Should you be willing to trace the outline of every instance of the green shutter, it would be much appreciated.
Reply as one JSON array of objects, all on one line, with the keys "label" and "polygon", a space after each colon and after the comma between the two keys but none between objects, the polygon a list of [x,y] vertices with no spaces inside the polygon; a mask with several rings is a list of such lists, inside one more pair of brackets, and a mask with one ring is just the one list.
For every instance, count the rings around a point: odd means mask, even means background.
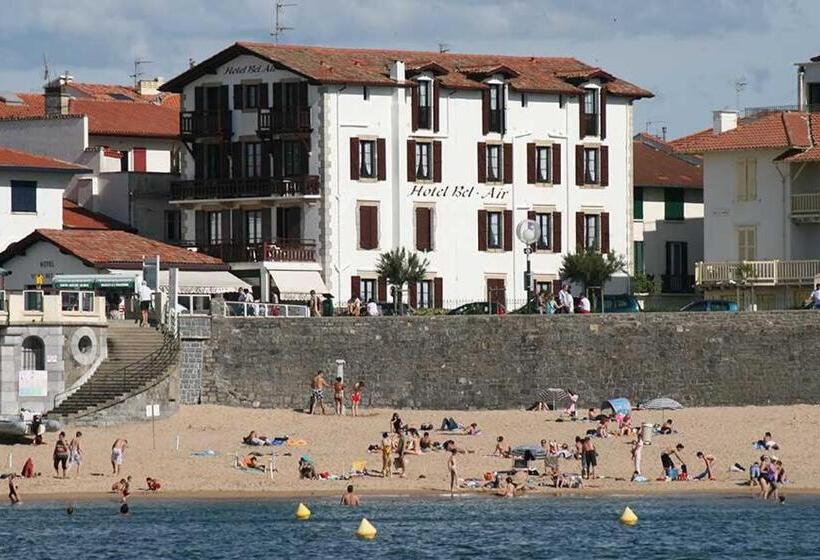
[{"label": "green shutter", "polygon": [[644,214],[644,189],[641,187],[634,187],[634,194],[633,217],[636,220],[643,220]]},{"label": "green shutter", "polygon": [[634,241],[634,274],[642,274],[645,272],[644,255],[644,241]]},{"label": "green shutter", "polygon": [[664,190],[665,212],[665,220],[684,220],[684,193],[683,189],[678,189],[668,188]]}]

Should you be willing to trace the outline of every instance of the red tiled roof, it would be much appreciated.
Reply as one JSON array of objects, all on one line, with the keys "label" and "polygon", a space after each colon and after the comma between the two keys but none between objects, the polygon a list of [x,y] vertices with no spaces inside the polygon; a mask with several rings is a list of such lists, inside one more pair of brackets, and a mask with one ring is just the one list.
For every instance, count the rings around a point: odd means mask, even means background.
[{"label": "red tiled roof", "polygon": [[[250,54],[306,77],[316,83],[334,84],[397,85],[390,77],[390,65],[400,59],[411,69],[434,63],[448,72],[440,76],[441,87],[456,89],[480,89],[487,87],[469,73],[477,68],[490,69],[500,67],[511,70],[518,75],[509,79],[511,87],[520,91],[577,94],[581,91],[557,73],[590,73],[599,70],[572,58],[443,53],[426,51],[416,51],[339,48],[245,42],[240,42],[231,46],[165,84],[161,90],[180,92],[184,86],[212,69],[242,54]],[[610,94],[637,98],[654,96],[651,92],[615,77],[604,85]]]},{"label": "red tiled roof", "polygon": [[634,187],[666,187],[703,188],[703,174],[702,165],[694,162],[695,158],[691,156],[684,156],[675,153],[671,147],[660,139],[649,135],[639,134],[633,141],[633,163]]},{"label": "red tiled roof", "polygon": [[38,170],[48,170],[61,172],[84,173],[88,173],[92,171],[76,164],[45,156],[33,154],[0,146],[0,168],[28,168]]},{"label": "red tiled roof", "polygon": [[808,114],[800,112],[775,112],[762,115],[738,119],[737,128],[716,135],[711,128],[668,142],[676,151],[687,153],[697,153],[751,149],[791,148],[796,147],[806,148],[811,145]]},{"label": "red tiled roof", "polygon": [[183,269],[211,269],[227,270],[227,266],[219,259],[120,230],[66,229],[62,230],[46,229],[37,229],[23,239],[11,245],[0,254],[0,262],[4,262],[39,241],[51,242],[63,251],[80,259],[91,266],[99,268],[135,268],[142,265],[144,258],[149,258],[159,255],[161,267],[173,266]]},{"label": "red tiled roof", "polygon": [[134,229],[123,223],[80,206],[76,203],[68,199],[63,199],[63,228],[68,229],[117,230],[134,231]]}]

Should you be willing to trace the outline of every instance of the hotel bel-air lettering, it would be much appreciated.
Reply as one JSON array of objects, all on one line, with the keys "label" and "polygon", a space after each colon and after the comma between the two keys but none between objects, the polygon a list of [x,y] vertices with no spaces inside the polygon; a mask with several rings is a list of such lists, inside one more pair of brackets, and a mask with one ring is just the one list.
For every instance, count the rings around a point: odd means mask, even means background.
[{"label": "hotel bel-air lettering", "polygon": [[414,184],[407,195],[411,197],[447,199],[465,199],[494,200],[499,201],[508,199],[509,192],[509,188],[495,186],[487,187],[483,187],[459,185],[450,185],[442,186],[418,184]]}]

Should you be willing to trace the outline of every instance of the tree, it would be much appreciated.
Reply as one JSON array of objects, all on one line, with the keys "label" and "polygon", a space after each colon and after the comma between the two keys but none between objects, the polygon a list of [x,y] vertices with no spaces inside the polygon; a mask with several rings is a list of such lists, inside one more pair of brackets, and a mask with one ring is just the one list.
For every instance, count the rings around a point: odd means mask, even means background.
[{"label": "tree", "polygon": [[[413,285],[425,279],[429,262],[426,258],[419,257],[417,253],[407,251],[405,248],[397,248],[381,254],[376,267],[377,274],[386,279],[388,284],[394,287],[399,294],[403,289],[405,284]],[[395,297],[394,302],[397,307],[401,297]]]},{"label": "tree", "polygon": [[585,290],[591,286],[603,286],[616,272],[624,272],[626,268],[626,262],[622,256],[616,256],[614,252],[602,254],[591,250],[587,250],[573,254],[564,255],[560,273],[561,277],[581,284]]}]

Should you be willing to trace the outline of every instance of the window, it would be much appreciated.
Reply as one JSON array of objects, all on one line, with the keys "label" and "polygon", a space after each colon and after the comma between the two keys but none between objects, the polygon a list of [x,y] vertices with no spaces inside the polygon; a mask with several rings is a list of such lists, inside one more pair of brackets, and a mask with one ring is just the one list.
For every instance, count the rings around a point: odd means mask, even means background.
[{"label": "window", "polygon": [[489,144],[486,146],[487,152],[487,165],[486,176],[487,182],[502,182],[502,160],[502,146],[497,144]]},{"label": "window", "polygon": [[633,206],[633,218],[636,220],[643,220],[644,214],[644,189],[641,187],[634,187]]},{"label": "window", "polygon": [[678,189],[666,188],[664,191],[665,213],[665,220],[679,221],[684,219],[684,193],[683,189]]},{"label": "window", "polygon": [[244,143],[245,162],[244,177],[260,177],[262,164],[261,143],[256,142]]},{"label": "window", "polygon": [[552,218],[552,214],[548,213],[536,213],[536,222],[538,234],[538,237],[536,241],[536,248],[539,250],[551,250]]},{"label": "window", "polygon": [[503,84],[490,84],[490,104],[489,111],[490,115],[489,124],[489,131],[493,132],[504,133],[504,88]]},{"label": "window", "polygon": [[522,92],[521,95],[521,107],[527,107],[528,103],[528,97],[526,92]]},{"label": "window", "polygon": [[416,308],[429,308],[433,307],[433,299],[432,295],[433,291],[432,286],[434,281],[430,280],[418,281],[416,285],[416,302],[413,302]]},{"label": "window", "polygon": [[219,211],[211,211],[207,213],[208,219],[208,243],[211,245],[219,244],[222,240],[222,213]]},{"label": "window", "polygon": [[419,128],[426,129],[431,128],[431,110],[432,104],[431,100],[432,82],[429,80],[419,80],[418,83],[419,115]]},{"label": "window", "polygon": [[0,312],[4,312],[7,310],[6,307],[6,294],[4,290],[0,290]]},{"label": "window", "polygon": [[359,176],[363,178],[375,178],[377,172],[376,149],[376,142],[373,140],[360,140],[360,165]]},{"label": "window", "polygon": [[249,210],[245,212],[245,223],[246,241],[249,243],[261,243],[264,239],[263,235],[262,220],[262,210],[257,209],[255,210]]},{"label": "window", "polygon": [[307,173],[306,165],[307,159],[304,153],[305,149],[304,145],[301,141],[291,140],[282,142],[283,152],[283,176],[303,175]]},{"label": "window", "polygon": [[250,85],[244,85],[244,108],[249,109],[254,109],[258,108],[259,104],[259,85],[255,84]]},{"label": "window", "polygon": [[595,89],[586,89],[584,93],[583,112],[583,117],[584,135],[591,136],[596,136],[599,134],[598,119],[598,104],[599,92]]},{"label": "window", "polygon": [[820,83],[807,83],[808,95],[808,103],[810,111],[815,112],[820,108]]},{"label": "window", "polygon": [[208,295],[203,295],[183,294],[177,296],[177,303],[185,309],[180,314],[206,315],[210,315],[210,311],[211,297]]},{"label": "window", "polygon": [[11,180],[11,211],[16,212],[37,213],[37,183],[34,181],[23,181]]},{"label": "window", "polygon": [[487,249],[502,249],[502,212],[499,212],[487,212]]},{"label": "window", "polygon": [[599,152],[598,148],[584,148],[583,152],[584,154],[584,184],[592,184],[590,185],[598,184],[599,180],[599,166],[598,162],[599,158]]},{"label": "window", "polygon": [[43,312],[43,292],[39,290],[27,290],[23,292],[24,296],[24,311],[28,311]]},{"label": "window", "polygon": [[745,159],[736,161],[736,201],[741,202],[745,202],[757,200],[756,181],[757,168],[755,159]]},{"label": "window", "polygon": [[742,261],[750,261],[756,259],[756,229],[753,225],[749,227],[741,227],[737,228],[738,236],[738,259]]},{"label": "window", "polygon": [[363,96],[363,100],[367,101],[368,100],[369,100],[370,95],[368,86],[363,86],[362,90]]},{"label": "window", "polygon": [[549,146],[536,146],[536,181],[539,183],[547,183],[551,182],[551,154],[552,148]]},{"label": "window", "polygon": [[377,289],[376,285],[377,283],[375,279],[368,279],[362,278],[360,284],[360,291],[361,301],[366,302],[372,300],[376,301],[377,297]]},{"label": "window", "polygon": [[430,143],[416,142],[416,179],[421,180],[432,180],[432,152]]},{"label": "window", "polygon": [[633,245],[634,251],[634,274],[645,274],[644,241],[634,241]]},{"label": "window", "polygon": [[297,240],[301,238],[302,210],[300,206],[276,206],[276,235],[278,240]]},{"label": "window", "polygon": [[39,337],[33,336],[26,337],[22,344],[22,370],[45,370],[45,356],[44,343]]},{"label": "window", "polygon": [[61,291],[61,307],[63,312],[76,312],[80,311],[89,313],[94,311],[94,292],[67,291]]},{"label": "window", "polygon": [[182,237],[181,232],[181,212],[178,210],[167,210],[164,212],[165,234],[165,241],[175,242],[180,241]]},{"label": "window", "polygon": [[553,281],[548,281],[536,280],[534,283],[535,293],[538,294],[544,293],[548,294],[552,293],[553,289]]},{"label": "window", "polygon": [[378,207],[374,205],[359,205],[359,248],[363,250],[369,250],[378,249]]},{"label": "window", "polygon": [[584,248],[593,251],[598,251],[600,247],[600,216],[596,214],[588,214],[584,216]]}]

